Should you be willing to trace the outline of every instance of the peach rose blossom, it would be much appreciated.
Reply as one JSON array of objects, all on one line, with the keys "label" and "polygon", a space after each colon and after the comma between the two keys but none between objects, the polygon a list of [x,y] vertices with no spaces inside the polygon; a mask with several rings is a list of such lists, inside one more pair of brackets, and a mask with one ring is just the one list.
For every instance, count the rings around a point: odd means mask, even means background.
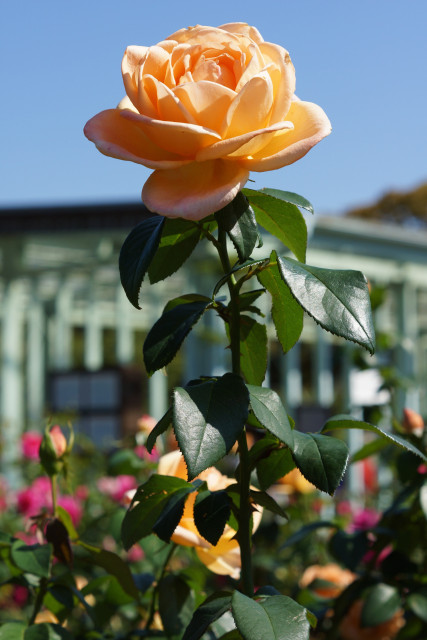
[{"label": "peach rose blossom", "polygon": [[316,487],[307,480],[296,467],[287,474],[278,480],[276,485],[274,486],[274,490],[279,493],[291,494],[295,492],[303,494],[307,494],[316,491]]},{"label": "peach rose blossom", "polygon": [[[236,531],[227,524],[218,543],[214,546],[205,540],[197,530],[193,517],[193,508],[197,493],[193,493],[187,498],[182,518],[172,537],[173,542],[185,546],[194,547],[199,558],[212,572],[223,575],[228,575],[235,579],[239,579],[241,566],[239,543],[234,538]],[[163,456],[159,462],[158,471],[159,475],[170,475],[187,480],[187,471],[183,456],[179,451],[173,451]],[[235,481],[220,473],[216,468],[212,467],[201,473],[198,477],[207,482],[209,490],[215,491],[224,489]],[[257,529],[261,520],[262,512],[257,510],[253,513],[253,531]]]},{"label": "peach rose blossom", "polygon": [[295,72],[288,52],[279,45],[264,41],[257,29],[244,23],[231,23],[217,28],[199,25],[182,29],[152,47],[128,46],[121,65],[126,95],[116,108],[100,112],[85,125],[84,133],[104,155],[141,164],[154,170],[143,187],[142,198],[148,208],[164,216],[199,220],[230,203],[248,180],[250,171],[266,171],[280,168],[302,158],[313,146],[330,133],[331,125],[324,111],[315,104],[299,100],[295,95]]},{"label": "peach rose blossom", "polygon": [[350,584],[355,580],[356,575],[350,571],[342,568],[338,564],[332,563],[324,565],[311,565],[305,570],[300,580],[300,587],[304,588],[309,586],[314,580],[321,580],[332,584],[314,588],[313,591],[321,597],[330,598],[335,598]]},{"label": "peach rose blossom", "polygon": [[413,410],[409,408],[403,408],[403,418],[402,425],[405,430],[408,434],[413,434],[418,437],[421,437],[423,434],[425,426],[423,418],[420,414]]},{"label": "peach rose blossom", "polygon": [[393,640],[396,636],[400,629],[404,626],[405,622],[402,610],[398,610],[389,620],[381,624],[370,627],[361,627],[361,615],[363,604],[362,600],[357,600],[352,606],[340,625],[340,637],[344,640]]}]

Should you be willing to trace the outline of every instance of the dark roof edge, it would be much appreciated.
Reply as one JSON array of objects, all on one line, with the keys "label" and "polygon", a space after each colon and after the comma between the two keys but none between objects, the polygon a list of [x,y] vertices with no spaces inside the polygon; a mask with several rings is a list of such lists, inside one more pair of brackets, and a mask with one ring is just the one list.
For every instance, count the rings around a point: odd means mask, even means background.
[{"label": "dark roof edge", "polygon": [[142,203],[123,203],[84,205],[68,205],[25,207],[0,209],[0,234],[21,234],[87,230],[114,229],[130,229],[147,217],[147,212]]}]

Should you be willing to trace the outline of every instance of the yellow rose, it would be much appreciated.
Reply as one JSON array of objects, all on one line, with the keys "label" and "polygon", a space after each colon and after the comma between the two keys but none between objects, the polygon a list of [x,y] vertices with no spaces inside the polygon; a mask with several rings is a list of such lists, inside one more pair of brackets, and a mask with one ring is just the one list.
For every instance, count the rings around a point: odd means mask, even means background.
[{"label": "yellow rose", "polygon": [[307,494],[316,491],[316,487],[307,480],[296,467],[287,474],[278,480],[276,485],[274,485],[274,491],[277,493],[291,494],[295,492],[303,494]]},{"label": "yellow rose", "polygon": [[278,45],[264,41],[257,29],[244,23],[232,23],[217,28],[198,25],[180,30],[153,47],[131,46],[125,50],[122,67],[126,95],[117,108],[101,111],[85,125],[85,134],[105,155],[138,163],[154,170],[142,189],[142,199],[148,208],[167,217],[180,217],[199,220],[230,203],[248,180],[249,172],[278,169],[301,158],[331,130],[330,122],[322,109],[313,103],[300,101],[295,95],[295,72],[288,52]]},{"label": "yellow rose", "polygon": [[[228,575],[237,580],[240,576],[241,562],[239,545],[234,538],[236,531],[227,524],[218,543],[214,546],[205,540],[198,531],[194,522],[193,511],[196,493],[192,493],[186,501],[183,515],[171,539],[175,543],[185,546],[194,547],[199,558],[212,572],[223,575]],[[183,456],[179,451],[174,451],[163,456],[159,461],[158,470],[159,475],[170,475],[187,480],[187,472]],[[198,478],[206,481],[209,491],[216,491],[224,489],[235,481],[220,473],[216,468],[212,467],[201,473]],[[262,512],[257,510],[253,514],[253,531],[257,529],[261,520]]]}]

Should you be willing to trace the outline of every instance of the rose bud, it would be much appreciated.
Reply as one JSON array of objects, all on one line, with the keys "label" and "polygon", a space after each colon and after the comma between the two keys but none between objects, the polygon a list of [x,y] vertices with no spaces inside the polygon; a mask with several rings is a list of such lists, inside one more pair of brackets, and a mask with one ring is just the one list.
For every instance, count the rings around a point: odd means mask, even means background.
[{"label": "rose bud", "polygon": [[425,426],[423,418],[420,414],[413,410],[408,408],[403,408],[403,418],[402,425],[404,429],[408,434],[412,434],[417,437],[421,437],[424,431]]}]

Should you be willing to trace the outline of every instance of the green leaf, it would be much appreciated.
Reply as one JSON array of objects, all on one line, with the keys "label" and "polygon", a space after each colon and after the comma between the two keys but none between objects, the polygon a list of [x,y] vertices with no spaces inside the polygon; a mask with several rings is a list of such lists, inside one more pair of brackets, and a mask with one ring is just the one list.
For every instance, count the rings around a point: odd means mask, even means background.
[{"label": "green leaf", "polygon": [[120,449],[115,451],[108,460],[107,469],[107,473],[112,476],[123,475],[137,475],[147,464],[133,451],[129,449]]},{"label": "green leaf", "polygon": [[162,622],[164,631],[168,637],[180,635],[188,624],[192,616],[194,608],[194,594],[185,580],[178,575],[170,574],[160,580],[158,588],[159,606],[159,612]]},{"label": "green leaf", "polygon": [[319,521],[305,525],[287,539],[284,544],[280,548],[281,550],[296,544],[304,539],[314,531],[321,528],[332,528],[336,529],[337,525],[332,522],[328,521]]},{"label": "green leaf", "polygon": [[259,603],[235,590],[232,599],[232,613],[238,629],[246,640],[309,640],[310,625],[307,619],[307,610],[287,596],[278,595],[269,597]]},{"label": "green leaf", "polygon": [[296,467],[291,452],[288,448],[282,448],[280,449],[275,449],[266,457],[260,459],[256,464],[257,474],[261,489],[265,490]]},{"label": "green leaf", "polygon": [[245,425],[248,414],[249,394],[241,377],[230,372],[219,378],[184,388],[175,388],[173,396],[173,424],[179,447],[183,454],[188,470],[190,480],[223,457],[231,448]]},{"label": "green leaf", "polygon": [[90,562],[95,565],[102,568],[109,574],[114,575],[125,593],[134,599],[138,599],[139,593],[134,582],[133,577],[128,564],[115,553],[81,541],[79,541],[79,545],[89,553]]},{"label": "green leaf", "polygon": [[230,516],[231,510],[231,500],[226,491],[220,490],[221,491],[210,492],[210,491],[199,493],[196,499],[194,507],[194,522],[201,536],[213,545],[216,545],[224,531],[225,526]]},{"label": "green leaf", "polygon": [[40,623],[32,625],[27,628],[24,635],[24,640],[73,640],[73,635],[63,627],[57,624]]},{"label": "green leaf", "polygon": [[410,594],[407,599],[407,605],[416,616],[425,622],[427,622],[427,587],[423,587],[418,591]]},{"label": "green leaf", "polygon": [[239,294],[239,308],[241,312],[247,310],[251,311],[253,308],[253,304],[264,292],[265,294],[265,289],[255,289],[257,290],[247,291]]},{"label": "green leaf", "polygon": [[272,390],[264,387],[252,385],[247,385],[252,410],[258,420],[268,431],[274,435],[291,449],[293,449],[293,432],[285,409],[278,394]]},{"label": "green leaf", "polygon": [[254,212],[247,199],[240,191],[232,202],[227,205],[215,214],[219,229],[227,232],[237,251],[241,263],[249,258],[258,241],[258,231]]},{"label": "green leaf", "polygon": [[229,279],[231,275],[234,275],[245,270],[248,270],[247,278],[250,276],[251,272],[255,273],[260,265],[267,264],[269,259],[264,258],[262,259],[254,260],[250,259],[243,263],[239,263],[233,266],[230,272],[224,275],[216,284],[213,291],[212,297],[214,298],[218,293],[221,288],[226,284]]},{"label": "green leaf", "polygon": [[335,558],[342,564],[349,569],[354,572],[361,561],[367,552],[370,544],[365,531],[359,531],[355,533],[348,533],[339,529],[332,537],[330,540],[330,551]]},{"label": "green leaf", "polygon": [[182,479],[170,476],[161,476],[154,473],[146,482],[137,489],[131,504],[123,520],[121,534],[124,547],[127,551],[134,544],[144,537],[152,533],[152,529],[170,498],[175,493],[187,488],[189,493],[193,491],[194,487]]},{"label": "green leaf", "polygon": [[9,622],[1,625],[0,630],[0,640],[24,640],[24,635],[27,628],[26,624],[19,622]]},{"label": "green leaf", "polygon": [[390,442],[420,457],[425,461],[427,461],[427,456],[410,442],[399,436],[393,433],[390,433],[378,427],[367,422],[357,420],[349,415],[342,414],[331,417],[325,424],[322,429],[322,433],[338,429],[360,429],[373,432]]},{"label": "green leaf", "polygon": [[221,640],[244,640],[244,639],[240,633],[236,628],[234,628],[223,635],[218,639]]},{"label": "green leaf", "polygon": [[210,624],[217,620],[231,608],[231,593],[227,592],[218,592],[207,598],[199,608],[195,611],[191,620],[181,640],[198,640],[205,632],[208,628]]},{"label": "green leaf", "polygon": [[266,325],[259,323],[249,316],[241,315],[240,338],[241,370],[247,382],[254,385],[261,385],[264,379],[267,367],[268,346]]},{"label": "green leaf", "polygon": [[63,524],[67,530],[69,537],[73,541],[78,539],[78,534],[75,528],[71,517],[69,513],[64,508],[57,504],[57,515],[59,519]]},{"label": "green leaf", "polygon": [[320,490],[332,495],[340,484],[346,468],[349,456],[346,444],[336,438],[326,436],[319,434],[305,433],[294,431],[294,446],[293,455],[296,465],[307,480],[316,486]]},{"label": "green leaf", "polygon": [[280,506],[269,494],[264,491],[250,490],[250,497],[253,504],[262,506],[264,508],[288,520],[289,518],[285,511]]},{"label": "green leaf", "polygon": [[163,314],[174,309],[174,308],[183,304],[189,304],[194,302],[198,303],[199,302],[204,302],[211,303],[212,301],[211,299],[205,296],[199,294],[193,293],[195,294],[184,294],[172,299],[168,301],[163,310]]},{"label": "green leaf", "polygon": [[53,547],[49,544],[41,545],[37,544],[28,546],[22,540],[17,540],[12,544],[11,551],[11,557],[16,566],[23,571],[41,577],[48,578],[52,559]]},{"label": "green leaf", "polygon": [[369,589],[366,594],[361,614],[361,627],[372,627],[383,623],[391,619],[393,615],[397,612],[401,605],[399,593],[396,588],[384,583],[380,583]]},{"label": "green leaf", "polygon": [[200,239],[201,231],[197,224],[192,221],[179,218],[169,218],[165,220],[159,245],[157,250],[148,268],[148,274],[151,285],[163,280],[177,271],[192,253]]},{"label": "green leaf", "polygon": [[356,343],[365,348],[373,355],[375,349],[375,335],[372,318],[369,294],[366,278],[361,272],[348,270],[332,270],[304,265],[292,259],[279,257],[278,264],[280,273],[297,301],[301,306],[320,326],[334,334]]},{"label": "green leaf", "polygon": [[176,354],[185,338],[191,329],[201,317],[211,301],[207,298],[200,301],[193,301],[178,305],[169,310],[164,312],[160,318],[153,326],[149,332],[144,343],[143,349],[144,361],[147,372],[151,374],[157,370],[169,364]]},{"label": "green leaf", "polygon": [[427,518],[427,483],[425,483],[420,489],[419,499],[420,501],[420,505],[425,517]]},{"label": "green leaf", "polygon": [[[164,217],[157,215],[152,215],[144,220],[133,229],[127,237],[122,246],[119,258],[119,266],[121,282],[127,296],[133,306],[139,309],[139,294],[142,282],[149,266],[154,257],[159,244],[165,219]],[[145,211],[149,211],[144,207]]]},{"label": "green leaf", "polygon": [[164,415],[157,423],[148,436],[146,443],[147,452],[151,453],[155,445],[157,438],[167,430],[172,423],[172,408],[169,408],[167,412]]},{"label": "green leaf", "polygon": [[260,272],[257,277],[261,285],[265,287],[270,293],[272,300],[272,317],[275,327],[278,339],[285,354],[297,343],[303,328],[303,310],[291,293],[288,286],[283,280],[277,265],[277,253],[273,251],[270,258],[272,264],[267,268]]},{"label": "green leaf", "polygon": [[170,497],[153,526],[153,532],[157,534],[160,539],[168,543],[170,540],[183,515],[184,511],[185,502],[188,495],[194,488],[192,490],[187,487],[183,487],[182,489],[177,491]]},{"label": "green leaf", "polygon": [[305,262],[306,249],[307,245],[307,227],[303,216],[296,205],[289,202],[278,196],[279,191],[274,195],[264,192],[258,192],[253,190],[245,189],[245,192],[254,210],[258,224],[288,247],[301,262]]},{"label": "green leaf", "polygon": [[313,206],[307,199],[300,195],[295,193],[276,189],[270,188],[264,188],[260,192],[273,196],[282,200],[293,204],[299,207],[304,209],[313,214],[314,210]]},{"label": "green leaf", "polygon": [[385,438],[377,438],[379,439],[373,440],[360,448],[357,452],[352,455],[350,463],[355,463],[378,453],[382,450],[387,446],[391,444],[390,441]]}]

